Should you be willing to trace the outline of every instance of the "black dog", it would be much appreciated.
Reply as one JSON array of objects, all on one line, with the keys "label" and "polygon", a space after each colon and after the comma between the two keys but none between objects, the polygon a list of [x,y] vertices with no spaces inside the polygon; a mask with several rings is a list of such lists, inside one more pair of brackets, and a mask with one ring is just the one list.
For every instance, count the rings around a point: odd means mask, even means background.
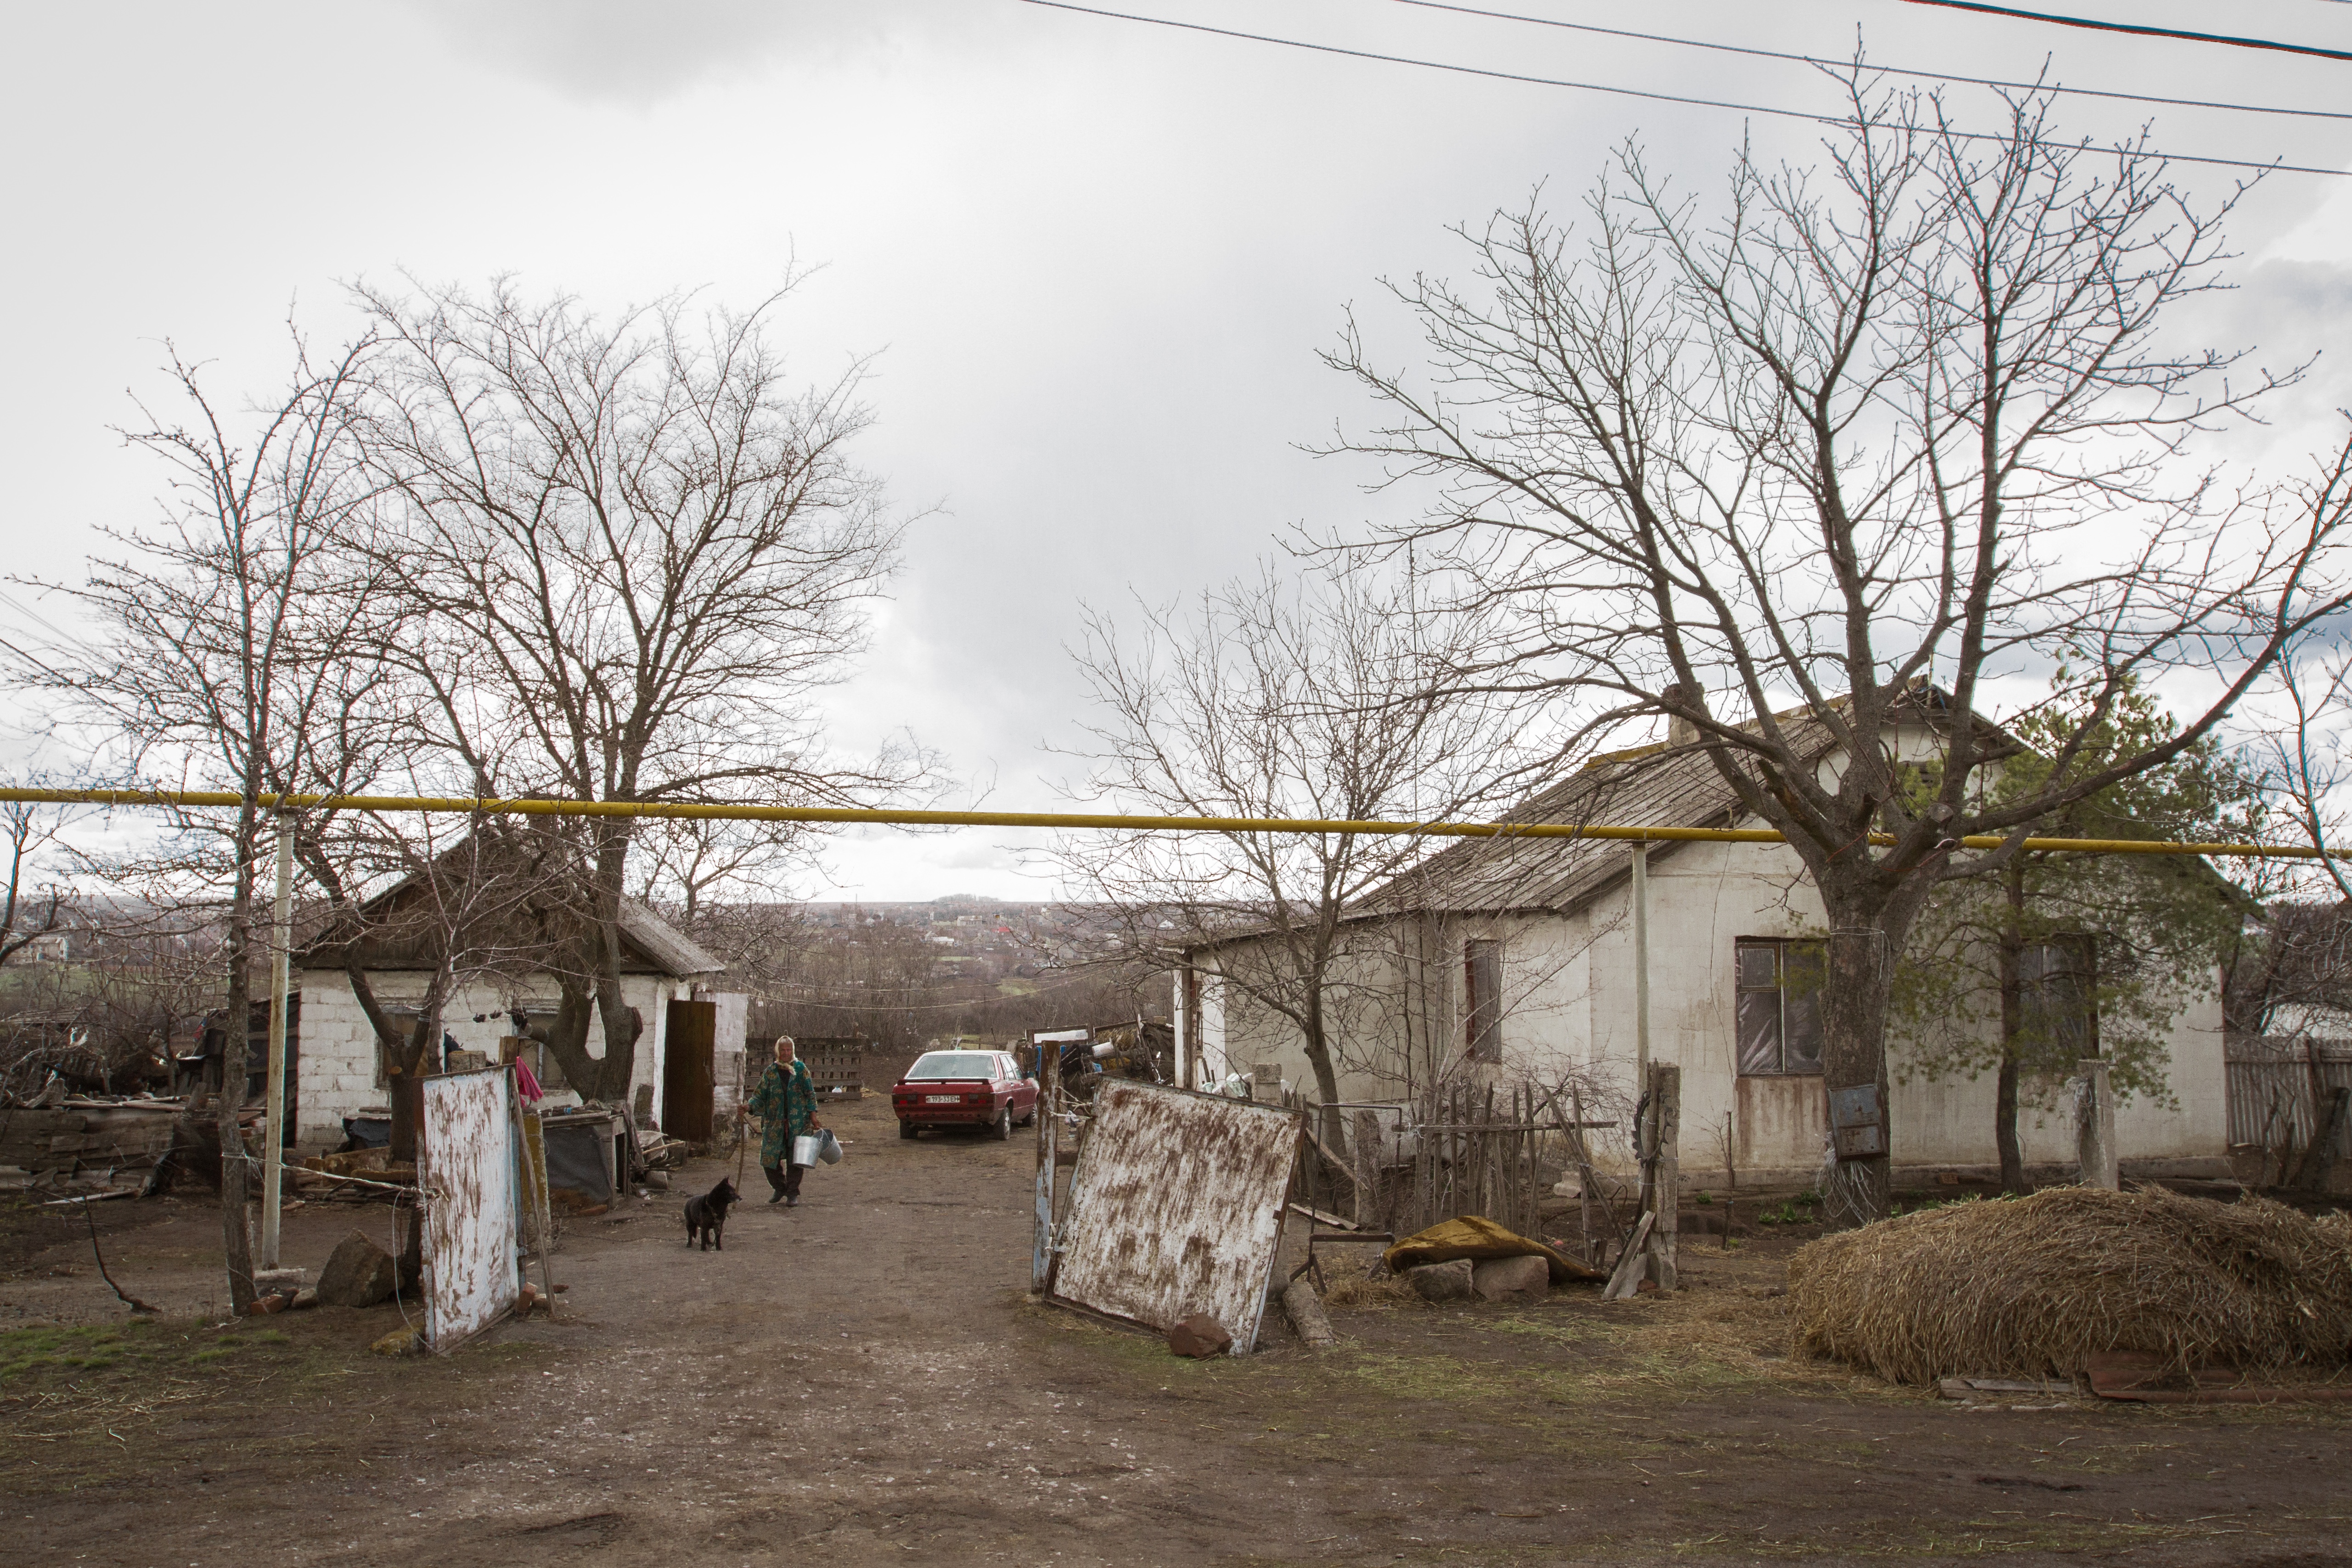
[{"label": "black dog", "polygon": [[685,1207],[684,1215],[690,1247],[695,1246],[699,1236],[702,1249],[723,1249],[723,1230],[729,1206],[741,1200],[730,1179],[723,1178],[708,1195],[689,1200]]}]

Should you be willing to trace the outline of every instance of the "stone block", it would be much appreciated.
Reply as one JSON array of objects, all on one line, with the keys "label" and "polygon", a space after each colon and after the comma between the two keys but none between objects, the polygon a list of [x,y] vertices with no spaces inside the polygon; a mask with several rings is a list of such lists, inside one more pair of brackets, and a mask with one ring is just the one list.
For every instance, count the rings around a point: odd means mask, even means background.
[{"label": "stone block", "polygon": [[1519,1300],[1542,1300],[1549,1289],[1549,1266],[1543,1258],[1531,1256],[1482,1261],[1474,1267],[1472,1283],[1475,1294],[1487,1301]]},{"label": "stone block", "polygon": [[1169,1331],[1168,1343],[1172,1353],[1181,1356],[1202,1358],[1224,1354],[1232,1346],[1232,1336],[1216,1319],[1205,1313],[1193,1313],[1181,1320]]},{"label": "stone block", "polygon": [[1467,1260],[1456,1260],[1447,1262],[1420,1266],[1404,1270],[1403,1279],[1425,1299],[1434,1302],[1472,1299],[1475,1293],[1473,1263]]},{"label": "stone block", "polygon": [[320,1275],[317,1290],[320,1304],[364,1308],[391,1298],[396,1287],[397,1270],[394,1260],[362,1232],[354,1230],[338,1244]]}]

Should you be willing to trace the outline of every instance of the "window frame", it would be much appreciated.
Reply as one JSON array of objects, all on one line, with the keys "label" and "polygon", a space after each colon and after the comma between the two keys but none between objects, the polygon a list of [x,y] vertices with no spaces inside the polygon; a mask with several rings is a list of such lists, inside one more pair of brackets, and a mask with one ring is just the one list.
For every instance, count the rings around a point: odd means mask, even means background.
[{"label": "window frame", "polygon": [[[2029,1030],[2041,1033],[2043,1049],[2054,1049],[2062,1043],[2061,1030],[2047,1024],[2054,1002],[2065,989],[2074,993],[2063,998],[2080,1012],[2072,1024],[2074,1055],[2077,1060],[2100,1057],[2097,941],[2093,934],[2072,933],[2052,936],[2039,942],[2022,944],[2018,950],[2018,987],[2021,1009],[2030,1019]],[[2063,963],[2053,964],[2052,957],[2063,954]],[[2038,962],[2029,964],[2029,956],[2041,956]]]},{"label": "window frame", "polygon": [[[1811,1001],[1809,1020],[1802,993],[1796,996],[1801,1009],[1791,1015],[1790,953],[1808,955],[1825,977],[1827,942],[1818,937],[1735,937],[1733,1030],[1735,1075],[1739,1078],[1816,1078],[1824,1076],[1818,986]],[[1748,998],[1773,997],[1771,1019],[1774,1038],[1772,1066],[1752,1066],[1748,1042]],[[1769,952],[1772,962],[1772,982],[1768,986],[1749,983],[1748,955]],[[1799,1035],[1809,1027],[1816,1047],[1811,1058],[1790,1056],[1792,1015]]]},{"label": "window frame", "polygon": [[1494,1063],[1502,1061],[1502,1042],[1504,943],[1498,936],[1465,937],[1464,947],[1463,1055],[1466,1061]]}]

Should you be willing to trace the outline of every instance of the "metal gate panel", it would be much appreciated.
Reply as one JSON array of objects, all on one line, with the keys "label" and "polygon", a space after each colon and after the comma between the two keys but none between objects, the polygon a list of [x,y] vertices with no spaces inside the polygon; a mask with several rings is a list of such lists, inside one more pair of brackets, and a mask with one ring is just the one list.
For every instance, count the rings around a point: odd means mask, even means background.
[{"label": "metal gate panel", "polygon": [[1134,1082],[1112,1080],[1101,1082],[1094,1100],[1095,1113],[1079,1152],[1049,1293],[1066,1303],[1164,1332],[1191,1312],[1207,1312],[1234,1334],[1235,1354],[1253,1346],[1274,1270],[1286,1197],[1297,1155],[1300,1123],[1296,1112]]},{"label": "metal gate panel", "polygon": [[418,1153],[417,1186],[425,1197],[423,1281],[427,1343],[437,1353],[454,1348],[507,1314],[518,1298],[516,1155],[509,1074],[502,1069],[428,1078],[423,1082],[423,1135]]}]

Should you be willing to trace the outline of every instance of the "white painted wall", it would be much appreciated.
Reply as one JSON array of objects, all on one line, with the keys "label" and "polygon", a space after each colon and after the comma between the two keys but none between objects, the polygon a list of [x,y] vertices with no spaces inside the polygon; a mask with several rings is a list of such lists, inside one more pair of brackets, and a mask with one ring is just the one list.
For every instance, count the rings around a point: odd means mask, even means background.
[{"label": "white painted wall", "polygon": [[714,1126],[730,1124],[742,1093],[750,997],[746,993],[700,992],[698,998],[716,1004],[714,1061]]},{"label": "white painted wall", "polygon": [[[1653,1057],[1683,1067],[1682,1168],[1693,1186],[1726,1186],[1722,1138],[1728,1122],[1732,1155],[1743,1182],[1809,1182],[1821,1167],[1827,1112],[1821,1078],[1740,1079],[1736,1068],[1734,954],[1737,938],[1816,936],[1826,923],[1822,907],[1797,857],[1783,845],[1705,843],[1653,852],[1649,909]],[[1636,1052],[1631,885],[1622,884],[1570,915],[1466,917],[1448,920],[1433,978],[1454,1055],[1463,1048],[1459,970],[1464,940],[1491,936],[1504,942],[1503,1062],[1459,1069],[1472,1080],[1558,1082],[1574,1073],[1597,1086],[1600,1117],[1627,1118],[1634,1097]],[[2190,1002],[2173,1030],[2170,1108],[2140,1097],[2120,1106],[2116,1136],[2125,1163],[2138,1172],[2227,1175],[2225,1086],[2218,995]],[[1983,1169],[1995,1166],[1993,1076],[1931,1082],[1906,1079],[1899,1048],[1892,1059],[1892,1142],[1898,1172],[1909,1167]],[[1203,984],[1203,1053],[1240,1067],[1275,1060],[1293,1083],[1313,1083],[1297,1032],[1290,1025],[1214,982]],[[1340,1050],[1359,1069],[1341,1074],[1343,1100],[1400,1099],[1397,1021],[1367,1005]],[[2022,1113],[2020,1126],[2028,1165],[2071,1167],[2075,1155],[2072,1125],[2063,1106]],[[1394,994],[1394,951],[1379,943],[1357,963],[1368,987],[1384,964],[1387,993]],[[1622,1132],[1593,1134],[1595,1158],[1630,1161],[1630,1142]]]},{"label": "white painted wall", "polygon": [[[298,1142],[305,1150],[333,1147],[343,1140],[341,1117],[388,1104],[386,1090],[377,1082],[375,1037],[342,971],[313,969],[300,973]],[[553,989],[516,993],[506,981],[483,981],[462,988],[445,1003],[444,1028],[465,1049],[483,1051],[495,1061],[499,1039],[513,1032],[508,1011],[517,1004],[532,1011],[551,1011],[558,1003]],[[623,977],[624,1002],[639,1009],[646,1022],[633,1065],[633,1086],[650,1083],[655,1090],[655,1116],[659,1117],[667,1003],[680,993],[681,982],[668,976],[631,975]],[[423,998],[425,975],[385,972],[370,976],[380,1001],[389,1008],[413,1007]],[[591,1057],[603,1057],[602,1020],[592,1013],[586,1047]],[[552,1103],[577,1103],[579,1096],[567,1089],[551,1092]],[[475,1014],[487,1014],[487,1022],[474,1022]]]}]

